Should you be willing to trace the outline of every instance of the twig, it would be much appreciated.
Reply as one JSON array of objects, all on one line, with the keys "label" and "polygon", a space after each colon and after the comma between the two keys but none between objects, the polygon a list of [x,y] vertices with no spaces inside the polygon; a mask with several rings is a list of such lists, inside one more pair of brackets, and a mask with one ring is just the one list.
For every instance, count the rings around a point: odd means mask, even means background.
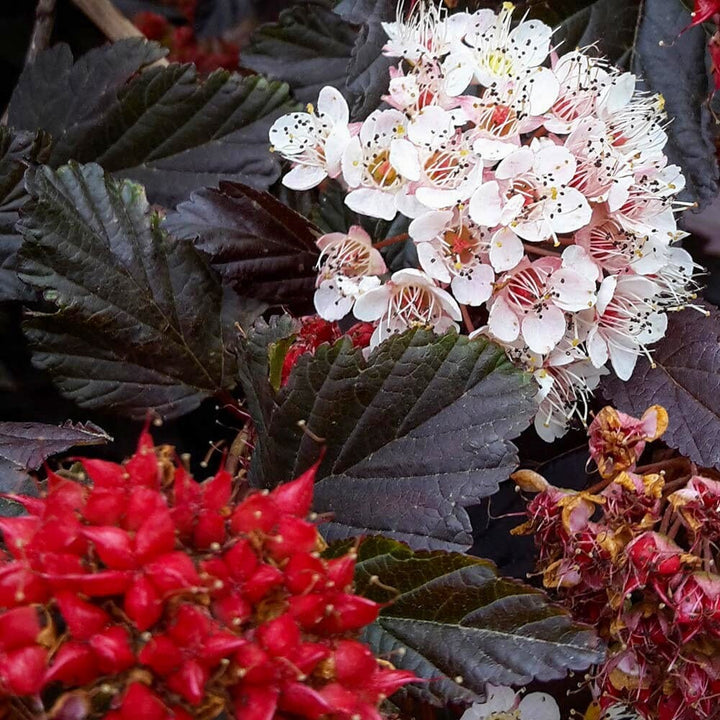
[{"label": "twig", "polygon": [[53,29],[55,12],[56,0],[39,0],[35,14],[35,20],[27,52],[25,58],[25,66],[33,63],[38,54],[49,45]]},{"label": "twig", "polygon": [[523,242],[523,246],[525,250],[528,254],[532,254],[538,256],[560,257],[560,253],[554,250],[547,249],[527,242]]},{"label": "twig", "polygon": [[[35,19],[24,63],[26,66],[32,64],[35,60],[38,54],[44,49],[48,47],[51,37],[54,24],[54,20],[56,0],[39,0],[35,12]],[[0,119],[0,125],[7,125],[8,119],[8,109],[6,109]]]},{"label": "twig", "polygon": [[[113,41],[134,37],[144,37],[143,33],[128,19],[116,9],[110,0],[72,0],[75,5],[100,29],[107,38]],[[167,65],[168,61],[163,58],[158,60],[156,64]]]}]

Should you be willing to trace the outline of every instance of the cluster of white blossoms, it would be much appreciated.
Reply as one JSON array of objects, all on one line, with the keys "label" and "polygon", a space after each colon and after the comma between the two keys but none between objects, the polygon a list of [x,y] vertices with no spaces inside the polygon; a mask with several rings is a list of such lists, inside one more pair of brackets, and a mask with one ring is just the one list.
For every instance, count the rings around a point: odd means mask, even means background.
[{"label": "cluster of white blossoms", "polygon": [[573,415],[584,417],[588,398],[609,364],[622,380],[631,377],[638,355],[665,334],[668,310],[680,309],[695,297],[694,264],[688,253],[674,244],[683,237],[675,217],[684,180],[679,168],[666,162],[663,99],[636,89],[636,77],[580,50],[559,56],[551,47],[552,29],[537,20],[511,25],[512,5],[507,2],[497,14],[490,10],[448,15],[439,5],[425,0],[384,27],[389,39],[383,53],[400,60],[391,70],[385,104],[360,123],[349,123],[348,105],[336,88],[324,87],[315,108],[281,117],[269,130],[273,149],[294,163],[283,184],[298,191],[313,188],[329,176],[347,189],[346,204],[359,214],[392,221],[398,212],[410,219],[408,234],[416,247],[419,266],[389,274],[381,254],[361,227],[320,237],[316,308],[321,317],[334,321],[352,312],[357,319],[377,323],[372,344],[415,325],[431,326],[440,333],[469,319],[468,306],[486,308],[487,325],[477,329],[505,347],[511,358],[533,373],[539,385],[536,429],[548,441],[564,433]]}]

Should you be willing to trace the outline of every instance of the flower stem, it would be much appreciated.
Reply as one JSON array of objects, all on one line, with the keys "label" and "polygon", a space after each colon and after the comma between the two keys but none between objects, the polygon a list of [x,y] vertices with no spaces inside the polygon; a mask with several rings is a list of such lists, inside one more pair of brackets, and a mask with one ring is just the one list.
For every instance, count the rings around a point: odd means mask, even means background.
[{"label": "flower stem", "polygon": [[373,245],[374,249],[378,249],[397,243],[402,242],[408,239],[409,235],[406,233],[402,233],[394,236],[392,236]]},{"label": "flower stem", "polygon": [[460,303],[459,307],[460,307],[463,320],[466,330],[468,334],[472,333],[475,329],[474,325],[470,317],[470,315],[466,305]]},{"label": "flower stem", "polygon": [[556,257],[560,257],[561,254],[555,250],[548,249],[534,245],[534,244],[523,242],[523,246],[526,252],[526,253],[541,256]]}]

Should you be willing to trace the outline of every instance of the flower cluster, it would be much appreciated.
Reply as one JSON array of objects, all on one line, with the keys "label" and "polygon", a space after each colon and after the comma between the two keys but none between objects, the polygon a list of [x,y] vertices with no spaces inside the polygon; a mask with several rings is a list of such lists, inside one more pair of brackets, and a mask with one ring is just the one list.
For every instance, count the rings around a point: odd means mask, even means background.
[{"label": "flower cluster", "polygon": [[560,720],[560,712],[557,702],[548,693],[535,692],[522,697],[511,688],[504,686],[495,686],[488,684],[486,701],[480,703],[476,703],[466,710],[460,720],[505,720],[509,718],[516,720]]},{"label": "flower cluster", "polygon": [[4,549],[0,551],[0,717],[39,717],[120,720],[185,720],[218,717],[223,711],[242,720],[269,720],[280,717],[380,720],[377,703],[416,677],[380,661],[355,638],[359,630],[377,617],[379,605],[352,592],[355,553],[324,561],[320,554],[323,544],[314,524],[306,519],[312,501],[314,469],[268,493],[256,492],[234,501],[230,475],[224,470],[200,485],[172,458],[172,448],[156,448],[145,431],[135,455],[122,465],[91,459],[81,460],[89,483],[49,472],[46,497],[10,496],[27,510],[27,515],[0,519]]},{"label": "flower cluster", "polygon": [[708,720],[717,717],[717,697],[720,692],[720,581],[717,562],[720,537],[720,481],[708,471],[701,475],[687,459],[676,457],[644,467],[636,467],[646,443],[659,437],[667,427],[667,415],[662,407],[654,406],[639,420],[604,407],[589,428],[591,455],[603,480],[589,491],[575,492],[550,486],[542,477],[530,471],[520,471],[514,476],[521,489],[539,492],[528,504],[529,521],[513,532],[535,534],[544,585],[555,590],[577,618],[594,624],[609,644],[609,656],[593,682],[601,707],[625,702],[645,720]]},{"label": "flower cluster", "polygon": [[663,99],[636,89],[636,77],[578,49],[559,57],[551,47],[551,28],[535,19],[512,26],[512,5],[506,2],[498,14],[488,10],[447,15],[439,4],[425,0],[384,27],[389,39],[383,52],[400,60],[390,71],[386,107],[374,111],[362,122],[350,124],[348,106],[339,91],[327,86],[320,92],[317,107],[280,117],[269,130],[272,147],[294,165],[282,181],[294,190],[306,190],[332,177],[346,189],[345,204],[362,215],[392,220],[398,212],[410,219],[408,234],[416,249],[419,267],[389,272],[373,239],[359,226],[321,237],[315,305],[320,316],[335,321],[349,313],[376,326],[371,345],[411,326],[424,325],[441,332],[464,324],[473,331],[471,312],[485,324],[480,330],[504,346],[513,359],[535,374],[539,386],[536,428],[546,440],[562,435],[573,415],[585,416],[585,400],[609,364],[620,378],[629,379],[639,355],[666,333],[666,311],[681,308],[694,298],[694,263],[687,252],[673,244],[683,237],[674,217],[684,180],[679,168],[666,162]]}]

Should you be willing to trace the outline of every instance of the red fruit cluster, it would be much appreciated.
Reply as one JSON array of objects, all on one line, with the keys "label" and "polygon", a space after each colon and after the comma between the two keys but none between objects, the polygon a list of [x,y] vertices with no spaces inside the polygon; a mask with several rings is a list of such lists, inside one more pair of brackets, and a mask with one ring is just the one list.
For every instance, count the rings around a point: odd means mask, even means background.
[{"label": "red fruit cluster", "polygon": [[168,59],[173,62],[194,63],[200,73],[206,74],[220,68],[231,70],[237,70],[239,62],[239,46],[220,38],[197,39],[192,26],[195,9],[195,2],[184,3],[181,8],[189,23],[178,26],[172,24],[162,15],[148,11],[137,13],[133,19],[134,25],[150,40],[157,41],[169,49]]},{"label": "red fruit cluster", "polygon": [[292,369],[302,355],[314,353],[322,343],[333,343],[345,336],[349,337],[354,347],[361,348],[368,347],[374,328],[371,323],[361,322],[355,324],[345,334],[341,331],[337,323],[325,320],[316,315],[303,318],[297,335],[287,352],[283,363],[281,381],[282,386],[286,383]]},{"label": "red fruit cluster", "polygon": [[377,617],[379,605],[353,593],[354,553],[326,561],[320,554],[324,544],[314,524],[307,520],[313,493],[314,469],[270,492],[255,492],[238,501],[233,498],[232,478],[224,470],[200,485],[174,460],[171,448],[155,448],[148,432],[143,433],[136,453],[122,465],[91,459],[81,460],[88,482],[49,472],[45,497],[9,496],[24,506],[27,515],[0,519],[4,550],[0,548],[0,718],[38,717],[119,720],[185,720],[217,717],[223,712],[242,720],[285,718],[379,720],[378,703],[415,677],[379,661],[356,638],[358,631]]},{"label": "red fruit cluster", "polygon": [[655,405],[639,420],[605,407],[589,427],[590,452],[603,479],[591,491],[577,492],[553,487],[530,471],[519,472],[517,480],[522,489],[540,491],[528,504],[529,521],[515,532],[535,534],[544,584],[555,591],[578,619],[594,624],[609,645],[609,656],[594,680],[594,689],[604,707],[617,702],[627,703],[645,720],[709,720],[717,718],[717,698],[720,694],[720,575],[716,574],[720,541],[720,481],[695,475],[696,469],[685,458],[673,457],[644,468],[635,466],[647,442],[660,436],[668,423],[665,411]]}]

